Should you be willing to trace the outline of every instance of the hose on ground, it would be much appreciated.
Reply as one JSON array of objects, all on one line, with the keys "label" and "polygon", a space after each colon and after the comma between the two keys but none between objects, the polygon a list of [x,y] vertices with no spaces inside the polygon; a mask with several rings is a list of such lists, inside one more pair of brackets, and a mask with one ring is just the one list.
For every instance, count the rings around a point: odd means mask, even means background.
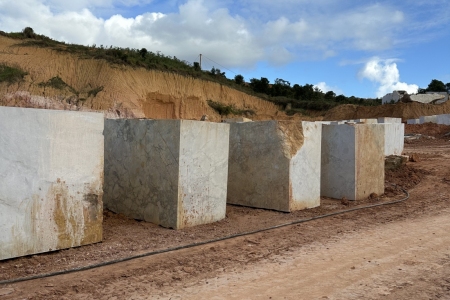
[{"label": "hose on ground", "polygon": [[320,219],[334,216],[359,210],[381,206],[394,204],[402,202],[409,198],[409,194],[407,190],[400,188],[406,195],[404,198],[387,202],[379,203],[358,207],[348,209],[321,215],[308,218],[300,219],[289,222],[260,229],[231,235],[199,242],[158,250],[130,256],[118,259],[102,262],[96,264],[59,271],[24,277],[0,281],[0,285],[10,284],[15,283],[32,280],[50,277],[67,274],[75,272],[84,271],[114,264],[140,258],[186,249],[209,244],[235,238],[250,235],[288,226],[290,226]]}]

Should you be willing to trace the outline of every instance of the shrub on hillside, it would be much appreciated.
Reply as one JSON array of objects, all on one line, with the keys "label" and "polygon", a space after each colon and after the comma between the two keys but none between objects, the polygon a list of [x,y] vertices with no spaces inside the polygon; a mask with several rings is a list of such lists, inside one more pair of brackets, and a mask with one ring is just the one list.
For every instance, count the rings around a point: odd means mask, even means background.
[{"label": "shrub on hillside", "polygon": [[9,66],[5,64],[0,64],[0,82],[6,82],[10,84],[17,82],[22,81],[25,75],[28,73],[20,69],[20,67],[16,66]]}]

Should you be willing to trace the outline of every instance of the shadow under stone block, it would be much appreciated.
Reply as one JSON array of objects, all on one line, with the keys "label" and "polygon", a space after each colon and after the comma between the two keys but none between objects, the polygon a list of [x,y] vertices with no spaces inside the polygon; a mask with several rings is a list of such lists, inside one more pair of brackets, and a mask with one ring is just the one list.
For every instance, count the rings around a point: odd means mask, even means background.
[{"label": "shadow under stone block", "polygon": [[103,162],[104,146],[103,131],[104,121],[103,114],[98,113],[76,112],[8,107],[0,107],[0,259],[5,259],[94,243],[102,240],[103,186]]},{"label": "shadow under stone block", "polygon": [[165,227],[177,229],[214,222],[225,218],[228,164],[229,124],[183,120],[107,120],[105,122],[105,192],[104,201],[107,208],[117,213],[122,213],[132,218],[151,222]]}]

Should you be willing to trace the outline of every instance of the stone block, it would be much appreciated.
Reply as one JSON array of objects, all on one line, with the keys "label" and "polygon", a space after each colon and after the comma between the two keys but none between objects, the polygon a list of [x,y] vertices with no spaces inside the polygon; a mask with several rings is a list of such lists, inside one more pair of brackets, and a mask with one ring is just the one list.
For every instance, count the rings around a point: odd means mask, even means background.
[{"label": "stone block", "polygon": [[381,124],[344,124],[342,125],[324,125],[322,132],[322,150],[321,173],[321,195],[333,198],[340,199],[344,197],[350,200],[359,200],[368,197],[371,193],[375,193],[379,195],[384,193],[384,153],[385,127]]},{"label": "stone block", "polygon": [[420,124],[420,119],[408,119],[407,122],[407,124]]},{"label": "stone block", "polygon": [[236,123],[230,124],[230,146],[227,202],[233,204],[288,212],[308,208],[320,206],[320,159],[321,131],[322,124],[313,122],[291,121],[259,121],[248,123]]},{"label": "stone block", "polygon": [[450,114],[441,114],[436,116],[436,120],[437,124],[446,125],[450,125]]},{"label": "stone block", "polygon": [[8,107],[0,107],[0,259],[5,259],[94,243],[102,240],[103,186],[103,166],[104,144],[103,133],[104,119],[102,113],[76,112]]},{"label": "stone block", "polygon": [[429,116],[420,116],[419,120],[419,124],[430,123],[437,123],[437,117],[436,115],[433,115]]},{"label": "stone block", "polygon": [[366,118],[368,119],[358,119],[357,118],[356,123],[371,124],[377,124],[378,122],[378,120],[376,119],[372,119]]},{"label": "stone block", "polygon": [[121,213],[129,217],[154,223],[165,227],[177,229],[219,221],[225,217],[228,167],[229,135],[229,124],[183,120],[114,120],[106,119],[105,124],[105,192],[104,197],[105,207],[117,213]]},{"label": "stone block", "polygon": [[402,123],[385,123],[381,124],[385,127],[385,149],[384,154],[385,156],[394,155],[402,155],[404,147],[405,125]]},{"label": "stone block", "polygon": [[379,117],[377,120],[379,124],[386,123],[402,123],[402,119],[400,118],[383,117]]},{"label": "stone block", "polygon": [[445,97],[444,95],[434,93],[432,94],[422,94],[410,95],[410,99],[413,101],[422,103],[429,104],[431,103],[438,104],[436,103],[440,101],[438,100],[444,100],[439,103],[445,102]]}]

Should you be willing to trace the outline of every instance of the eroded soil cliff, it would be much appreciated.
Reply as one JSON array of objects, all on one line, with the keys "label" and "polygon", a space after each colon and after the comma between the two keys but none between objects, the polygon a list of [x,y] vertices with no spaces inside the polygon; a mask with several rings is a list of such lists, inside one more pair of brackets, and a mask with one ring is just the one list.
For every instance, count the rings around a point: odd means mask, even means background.
[{"label": "eroded soil cliff", "polygon": [[12,84],[4,82],[0,84],[0,105],[55,109],[104,111],[108,117],[129,117],[163,119],[199,119],[206,113],[211,121],[219,121],[223,118],[207,104],[207,99],[226,105],[232,105],[237,109],[253,112],[248,117],[258,120],[265,119],[292,119],[272,103],[217,83],[172,73],[125,66],[114,65],[104,60],[81,57],[77,55],[46,48],[23,46],[20,41],[0,36],[0,63],[19,68],[28,73],[23,80]]}]

